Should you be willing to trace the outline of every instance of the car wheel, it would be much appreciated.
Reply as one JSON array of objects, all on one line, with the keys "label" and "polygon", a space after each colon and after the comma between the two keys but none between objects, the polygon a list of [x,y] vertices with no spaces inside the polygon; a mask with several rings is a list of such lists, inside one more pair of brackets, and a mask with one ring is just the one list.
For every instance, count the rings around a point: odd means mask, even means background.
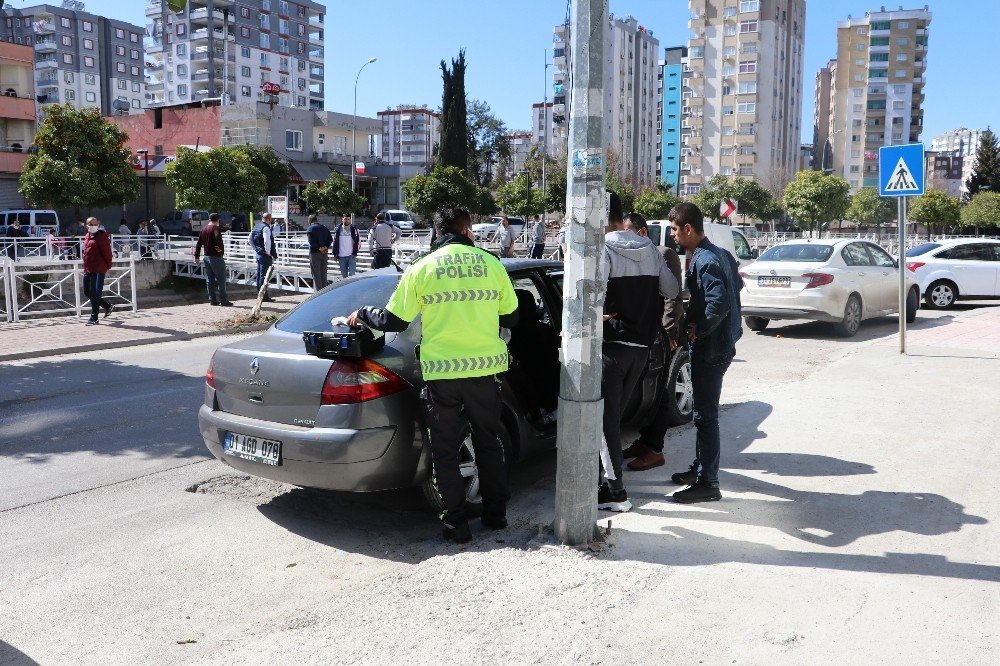
[{"label": "car wheel", "polygon": [[842,337],[853,337],[857,332],[860,326],[862,316],[861,299],[855,294],[851,294],[845,307],[845,312],[842,321],[834,325],[837,334]]},{"label": "car wheel", "polygon": [[765,330],[769,324],[770,319],[756,316],[748,316],[744,318],[746,325],[751,331],[758,332]]},{"label": "car wheel", "polygon": [[[467,507],[467,516],[472,517],[481,515],[482,509],[482,499],[480,491],[479,471],[476,462],[476,456],[472,441],[471,431],[467,430],[459,451],[459,469],[464,482]],[[437,487],[436,479],[432,471],[421,485],[425,499],[433,510],[438,513],[444,511],[445,503]],[[510,440],[505,427],[501,424],[501,438],[508,467],[510,463],[512,452]]]},{"label": "car wheel", "polygon": [[958,298],[958,291],[955,284],[947,280],[940,280],[931,284],[928,288],[925,295],[925,301],[928,307],[938,309],[947,309],[953,306]]},{"label": "car wheel", "polygon": [[917,289],[913,287],[908,294],[906,304],[906,323],[910,324],[914,322],[916,318],[919,305],[919,294]]},{"label": "car wheel", "polygon": [[684,349],[678,349],[674,354],[668,367],[669,379],[665,388],[667,395],[673,398],[667,402],[667,420],[672,425],[678,425],[687,423],[691,421],[693,412],[693,389],[689,353]]}]

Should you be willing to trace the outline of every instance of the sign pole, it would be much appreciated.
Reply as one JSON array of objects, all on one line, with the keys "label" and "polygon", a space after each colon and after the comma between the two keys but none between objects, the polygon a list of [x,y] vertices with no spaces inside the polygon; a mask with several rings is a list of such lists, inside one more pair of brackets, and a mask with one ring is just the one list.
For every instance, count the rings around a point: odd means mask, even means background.
[{"label": "sign pole", "polygon": [[899,331],[900,353],[906,354],[906,303],[907,297],[905,280],[906,262],[905,250],[906,230],[906,203],[907,197],[902,196],[898,198],[898,251],[899,303]]}]

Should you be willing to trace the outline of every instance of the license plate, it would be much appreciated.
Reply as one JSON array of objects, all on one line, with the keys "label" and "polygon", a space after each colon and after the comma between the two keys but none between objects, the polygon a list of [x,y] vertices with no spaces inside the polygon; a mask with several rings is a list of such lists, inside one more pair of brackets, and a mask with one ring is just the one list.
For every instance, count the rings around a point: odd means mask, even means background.
[{"label": "license plate", "polygon": [[790,277],[766,276],[758,276],[757,281],[757,287],[790,287]]},{"label": "license plate", "polygon": [[224,451],[227,455],[231,455],[246,460],[276,466],[281,464],[281,442],[270,440],[229,432],[226,436],[224,442]]}]

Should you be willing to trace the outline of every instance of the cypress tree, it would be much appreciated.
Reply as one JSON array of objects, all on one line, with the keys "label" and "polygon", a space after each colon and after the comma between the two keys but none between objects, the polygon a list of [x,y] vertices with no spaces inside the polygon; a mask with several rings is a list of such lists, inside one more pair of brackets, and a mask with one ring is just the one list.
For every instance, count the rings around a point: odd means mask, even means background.
[{"label": "cypress tree", "polygon": [[467,111],[465,88],[465,73],[466,67],[464,49],[461,49],[457,59],[452,59],[450,71],[443,59],[440,64],[443,78],[443,88],[441,130],[440,164],[444,166],[454,166],[465,172],[468,166],[468,134]]},{"label": "cypress tree", "polygon": [[997,137],[989,127],[983,133],[976,152],[973,170],[970,179],[966,182],[970,198],[985,189],[995,192],[1000,193],[1000,148]]}]

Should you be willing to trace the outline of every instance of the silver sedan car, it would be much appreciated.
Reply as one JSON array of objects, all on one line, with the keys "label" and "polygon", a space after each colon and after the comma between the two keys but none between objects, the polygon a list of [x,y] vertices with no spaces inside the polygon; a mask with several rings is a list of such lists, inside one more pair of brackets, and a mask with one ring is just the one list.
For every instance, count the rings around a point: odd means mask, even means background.
[{"label": "silver sedan car", "polygon": [[[430,456],[425,441],[419,393],[422,381],[414,349],[420,338],[419,320],[402,333],[388,334],[384,348],[369,358],[332,360],[307,354],[303,341],[303,331],[331,331],[331,318],[347,315],[362,305],[384,306],[399,281],[399,274],[388,268],[338,282],[303,302],[262,335],[219,347],[206,374],[205,401],[199,412],[200,432],[213,456],[241,472],[300,486],[349,491],[371,491],[420,485],[433,506],[440,506],[440,499],[430,480]],[[503,438],[510,462],[555,447],[555,415],[559,386],[559,330],[562,300],[562,263],[515,259],[503,261],[518,295],[520,322],[511,332],[512,366],[503,381]],[[622,420],[628,426],[641,426],[659,405],[662,373],[671,373],[665,390],[672,392],[671,419],[677,423],[691,419],[690,374],[686,351],[671,352],[665,343],[654,346],[645,376]],[[468,435],[462,451],[462,469],[469,501],[480,502],[474,451]]]}]

